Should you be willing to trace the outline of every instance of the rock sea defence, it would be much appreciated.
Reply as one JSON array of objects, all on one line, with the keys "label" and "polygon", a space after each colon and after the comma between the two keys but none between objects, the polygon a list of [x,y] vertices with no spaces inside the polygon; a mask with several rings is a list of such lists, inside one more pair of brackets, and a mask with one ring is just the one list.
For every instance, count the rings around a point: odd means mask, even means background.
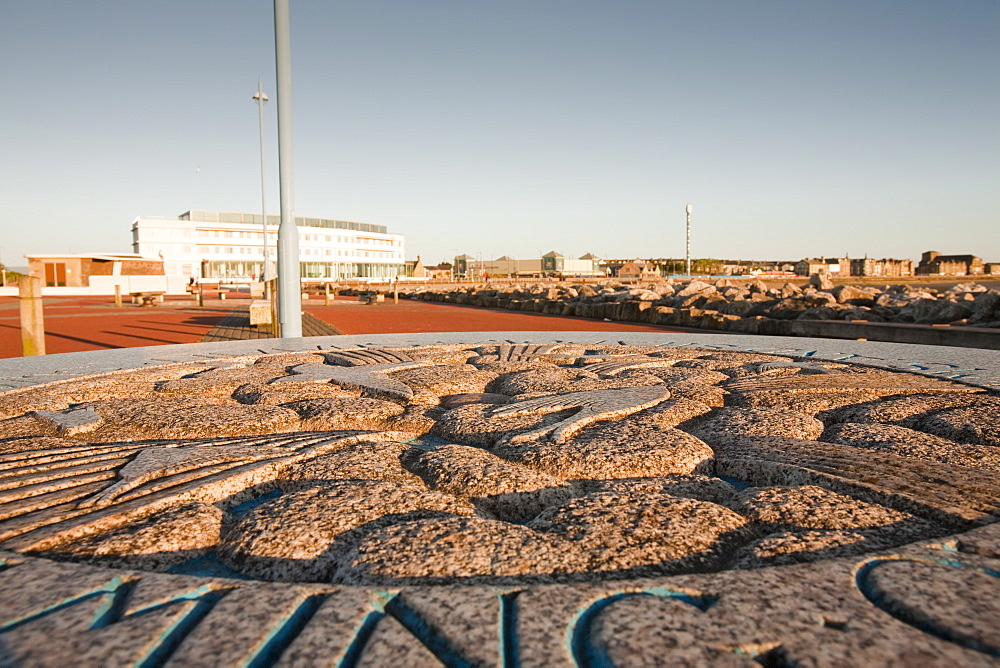
[{"label": "rock sea defence", "polygon": [[779,287],[769,287],[762,281],[738,282],[725,279],[709,281],[697,279],[685,280],[666,279],[660,282],[629,285],[613,282],[601,284],[543,283],[502,286],[478,285],[458,289],[421,286],[402,291],[400,295],[412,299],[560,315],[757,334],[794,334],[784,323],[791,321],[849,321],[1000,328],[1000,292],[974,283],[963,283],[946,290],[902,285],[870,286],[835,285],[826,277],[814,274],[804,287],[789,283]]}]

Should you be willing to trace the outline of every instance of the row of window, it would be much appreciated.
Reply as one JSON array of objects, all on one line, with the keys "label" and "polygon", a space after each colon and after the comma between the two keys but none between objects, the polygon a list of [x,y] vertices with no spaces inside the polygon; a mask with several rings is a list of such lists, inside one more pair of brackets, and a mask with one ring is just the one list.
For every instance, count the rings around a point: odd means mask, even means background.
[{"label": "row of window", "polygon": [[[404,265],[394,264],[339,262],[301,262],[300,267],[300,278],[315,279],[378,278],[390,278],[404,273]],[[204,261],[201,266],[203,278],[210,279],[239,280],[254,280],[260,276],[262,271],[262,262],[246,261]]]},{"label": "row of window", "polygon": [[[300,249],[300,254],[304,256],[346,257],[391,259],[402,260],[402,253],[396,252],[367,251],[355,250],[308,248]],[[262,249],[258,247],[216,246],[198,245],[197,252],[202,255],[219,254],[235,255],[252,255],[257,256],[262,254]],[[191,253],[191,247],[184,246],[184,253]],[[159,249],[153,248],[154,252]]]},{"label": "row of window", "polygon": [[[403,242],[390,239],[382,239],[348,236],[342,236],[299,233],[300,241],[311,242],[316,242],[358,244],[374,246],[403,247]],[[263,237],[263,231],[215,230],[198,229],[197,236],[201,238],[244,239],[260,241]],[[173,236],[177,233],[183,232],[182,237],[190,237],[191,229],[152,228],[144,231],[156,231],[155,236],[160,238]],[[268,236],[269,241],[273,242],[277,241],[277,233],[271,232]],[[145,239],[147,235],[142,235]]]},{"label": "row of window", "polygon": [[394,246],[402,246],[402,241],[397,241],[389,239],[378,239],[358,237],[348,237],[313,234],[304,234],[300,233],[299,238],[303,241],[311,241],[333,243],[353,243],[369,245]]},{"label": "row of window", "polygon": [[348,257],[360,257],[390,259],[401,259],[403,253],[393,252],[351,250],[325,249],[317,248],[305,248],[300,250],[300,254],[305,256]]},{"label": "row of window", "polygon": [[[371,245],[394,246],[401,245],[402,242],[390,239],[300,233],[299,238],[306,241],[319,241],[343,243],[365,243]],[[263,236],[263,231],[228,230],[215,230],[197,229],[197,238],[216,238],[249,239],[260,240]],[[175,237],[190,238],[192,230],[186,228],[182,229],[170,228],[149,228],[141,230],[159,238]],[[269,232],[269,239],[277,239],[277,232]]]},{"label": "row of window", "polygon": [[[179,215],[179,220],[203,222],[254,224],[262,225],[263,219],[261,214],[255,214],[192,210]],[[387,228],[383,225],[326,219],[295,217],[294,221],[297,226],[355,230],[372,233],[387,233]],[[269,225],[280,225],[280,216],[270,215],[267,218]]]}]

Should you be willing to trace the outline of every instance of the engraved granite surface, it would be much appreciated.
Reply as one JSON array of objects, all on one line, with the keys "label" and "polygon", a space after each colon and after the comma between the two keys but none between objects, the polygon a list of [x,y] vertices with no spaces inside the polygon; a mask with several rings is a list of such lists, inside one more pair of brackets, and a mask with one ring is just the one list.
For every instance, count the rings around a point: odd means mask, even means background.
[{"label": "engraved granite surface", "polygon": [[522,341],[467,334],[465,343],[442,335],[266,341],[201,348],[182,346],[80,360],[74,373],[55,373],[50,361],[0,367],[11,389],[0,394],[0,659],[2,665],[229,665],[862,665],[993,665],[1000,662],[1000,461],[998,361],[988,355],[975,366],[948,360],[955,348],[906,361],[907,348],[846,343],[849,353],[725,344],[713,336],[686,347],[661,337],[618,338],[581,333]]}]

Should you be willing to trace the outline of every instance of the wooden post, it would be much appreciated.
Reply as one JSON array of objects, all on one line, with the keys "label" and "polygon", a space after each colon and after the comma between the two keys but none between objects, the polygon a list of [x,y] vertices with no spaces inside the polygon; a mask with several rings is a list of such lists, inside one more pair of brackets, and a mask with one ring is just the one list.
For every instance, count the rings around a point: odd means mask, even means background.
[{"label": "wooden post", "polygon": [[204,306],[204,289],[203,284],[199,283],[197,291],[197,296],[198,306]]},{"label": "wooden post", "polygon": [[394,304],[398,304],[399,295],[398,290],[398,276],[393,282]]},{"label": "wooden post", "polygon": [[278,310],[278,303],[277,278],[267,280],[269,298],[271,307],[271,329],[272,337],[277,338],[281,338],[281,329]]},{"label": "wooden post", "polygon": [[323,285],[325,290],[324,299],[324,305],[329,307],[330,301],[330,291],[329,282]]},{"label": "wooden post", "polygon": [[26,276],[20,279],[19,284],[22,357],[45,355],[45,346],[42,293],[42,280],[37,277]]},{"label": "wooden post", "polygon": [[115,286],[115,307],[122,307],[121,287],[118,283]]}]

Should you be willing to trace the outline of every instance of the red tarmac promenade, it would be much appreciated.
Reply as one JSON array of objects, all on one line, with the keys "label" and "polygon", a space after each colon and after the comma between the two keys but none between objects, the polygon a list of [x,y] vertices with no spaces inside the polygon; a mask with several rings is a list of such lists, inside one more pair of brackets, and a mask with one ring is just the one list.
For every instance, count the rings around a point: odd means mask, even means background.
[{"label": "red tarmac promenade", "polygon": [[330,306],[324,306],[322,298],[302,303],[304,310],[322,320],[344,334],[410,333],[494,331],[614,331],[647,332],[682,331],[675,328],[617,322],[608,322],[582,318],[558,316],[400,299],[398,304],[393,303],[391,296],[385,302],[373,305],[362,304],[355,298],[337,298]]},{"label": "red tarmac promenade", "polygon": [[[198,342],[215,324],[229,313],[232,308],[225,302],[218,302],[219,306],[198,307],[191,298],[178,298],[153,307],[139,307],[128,303],[119,308],[115,306],[113,297],[45,297],[43,303],[47,354],[119,348]],[[0,297],[0,359],[21,356],[19,301],[17,297]]]},{"label": "red tarmac promenade", "polygon": [[[228,300],[207,299],[201,308],[189,297],[176,297],[151,307],[141,307],[127,303],[118,309],[111,297],[44,297],[44,318],[46,333],[46,350],[48,354],[69,352],[198,342],[235,309],[246,309],[250,300],[233,293]],[[391,297],[384,303],[366,306],[354,298],[342,297],[325,307],[322,297],[303,302],[303,310],[323,321],[340,333],[351,334],[498,331],[598,331],[671,332],[695,330],[547,315],[405,300],[393,303]],[[21,353],[19,311],[19,300],[15,297],[0,297],[0,358],[18,357]]]}]

